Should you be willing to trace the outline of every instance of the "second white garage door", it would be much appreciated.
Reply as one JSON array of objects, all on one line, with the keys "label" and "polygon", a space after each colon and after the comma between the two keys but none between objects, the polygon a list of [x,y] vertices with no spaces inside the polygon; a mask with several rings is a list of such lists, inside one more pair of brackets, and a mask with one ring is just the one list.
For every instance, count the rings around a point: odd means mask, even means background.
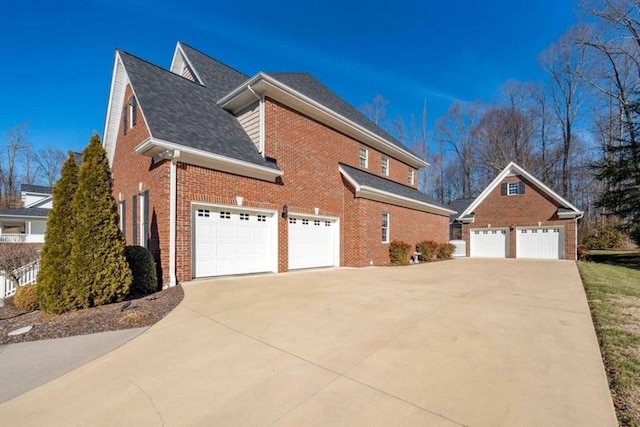
[{"label": "second white garage door", "polygon": [[562,259],[562,250],[564,243],[563,233],[564,229],[559,227],[550,227],[546,228],[518,228],[517,233],[517,258],[561,259]]},{"label": "second white garage door", "polygon": [[336,220],[290,215],[288,223],[288,266],[289,270],[297,269],[336,266],[338,255],[339,226]]},{"label": "second white garage door", "polygon": [[503,229],[471,229],[470,248],[470,257],[488,257],[503,258],[507,256],[507,230]]},{"label": "second white garage door", "polygon": [[277,225],[274,212],[267,212],[244,210],[222,207],[195,206],[193,210],[193,272],[193,277],[204,277],[277,271],[277,248],[275,242],[277,233],[275,229]]}]

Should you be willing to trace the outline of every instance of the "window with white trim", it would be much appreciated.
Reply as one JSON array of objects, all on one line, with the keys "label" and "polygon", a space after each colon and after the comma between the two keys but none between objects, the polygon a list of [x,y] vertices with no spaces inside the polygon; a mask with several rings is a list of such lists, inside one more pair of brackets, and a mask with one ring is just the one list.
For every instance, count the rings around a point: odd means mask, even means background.
[{"label": "window with white trim", "polygon": [[123,200],[119,202],[119,215],[120,229],[125,237],[126,239],[126,202],[127,201]]},{"label": "window with white trim", "polygon": [[408,171],[408,184],[410,185],[414,185],[414,170],[411,168],[409,168]]},{"label": "window with white trim", "polygon": [[381,216],[381,231],[382,243],[388,243],[389,241],[389,220],[390,216],[389,213],[382,213]]},{"label": "window with white trim", "polygon": [[507,195],[517,195],[518,193],[519,187],[518,182],[511,182],[507,184]]},{"label": "window with white trim", "polygon": [[363,147],[360,147],[359,152],[359,162],[360,166],[364,168],[368,168],[368,149]]},{"label": "window with white trim", "polygon": [[383,156],[381,159],[381,174],[385,176],[388,176],[389,174],[389,160],[388,158]]},{"label": "window with white trim", "polygon": [[132,97],[129,102],[129,111],[130,123],[130,127],[134,127],[136,125],[137,121],[137,101],[135,97]]},{"label": "window with white trim", "polygon": [[250,217],[251,216],[247,213],[240,213],[239,218],[240,220],[244,221],[248,221]]},{"label": "window with white trim", "polygon": [[149,233],[149,191],[147,190],[140,193],[140,204],[139,208],[140,226],[140,245],[146,248],[148,247]]}]

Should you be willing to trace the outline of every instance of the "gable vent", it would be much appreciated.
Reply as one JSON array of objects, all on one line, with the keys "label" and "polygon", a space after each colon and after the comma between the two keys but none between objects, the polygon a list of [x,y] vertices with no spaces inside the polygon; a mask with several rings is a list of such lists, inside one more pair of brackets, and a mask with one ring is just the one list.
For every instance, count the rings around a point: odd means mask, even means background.
[{"label": "gable vent", "polygon": [[191,68],[188,64],[185,63],[183,67],[182,73],[182,77],[186,78],[194,82],[196,82],[196,79],[194,74]]}]

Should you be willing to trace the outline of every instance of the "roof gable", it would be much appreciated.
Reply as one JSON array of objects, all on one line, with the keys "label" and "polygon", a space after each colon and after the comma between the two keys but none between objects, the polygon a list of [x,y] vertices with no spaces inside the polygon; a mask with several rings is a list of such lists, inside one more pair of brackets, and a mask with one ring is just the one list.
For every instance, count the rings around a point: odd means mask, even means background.
[{"label": "roof gable", "polygon": [[462,212],[458,214],[457,219],[461,219],[473,213],[474,211],[495,188],[508,176],[514,174],[523,176],[526,179],[542,192],[555,201],[560,205],[560,209],[564,208],[564,214],[577,217],[584,214],[572,204],[550,188],[514,162],[510,162],[470,205]]}]

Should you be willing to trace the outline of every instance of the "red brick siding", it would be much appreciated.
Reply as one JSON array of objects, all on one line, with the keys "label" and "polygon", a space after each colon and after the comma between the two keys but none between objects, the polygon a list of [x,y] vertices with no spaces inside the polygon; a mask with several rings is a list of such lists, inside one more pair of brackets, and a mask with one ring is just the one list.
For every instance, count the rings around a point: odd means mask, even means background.
[{"label": "red brick siding", "polygon": [[525,193],[520,195],[506,196],[501,196],[501,185],[497,186],[482,202],[475,210],[475,219],[474,223],[463,225],[463,239],[466,243],[468,257],[470,253],[470,229],[485,228],[489,225],[493,228],[515,226],[509,231],[508,242],[508,258],[516,258],[516,227],[537,226],[539,221],[542,226],[563,226],[565,231],[564,238],[565,247],[564,252],[564,259],[575,260],[575,219],[559,219],[556,214],[559,206],[557,202],[550,198],[521,176],[511,176],[504,179],[502,183],[525,181]]},{"label": "red brick siding", "polygon": [[[134,153],[134,148],[150,136],[141,106],[138,104],[137,122],[134,127],[129,128],[125,136],[123,128],[124,124],[122,119],[120,122],[112,169],[114,181],[114,189],[113,196],[117,202],[121,198],[126,201],[126,240],[129,245],[133,243],[133,206],[132,197],[140,193],[139,187],[142,182],[142,191],[149,190],[149,248],[154,255],[156,261],[160,261],[162,266],[163,282],[167,284],[169,277],[168,263],[169,257],[169,195],[169,168],[167,160],[154,166],[151,158]],[[125,92],[124,104],[121,108],[126,108],[133,93],[129,85]],[[140,202],[138,198],[138,210],[135,214],[139,218]],[[140,222],[138,218],[138,236],[140,232]],[[138,237],[138,244],[141,244]]]},{"label": "red brick siding", "polygon": [[[313,214],[315,206],[320,209],[320,215],[336,217],[340,219],[340,266],[351,266],[380,265],[389,263],[388,244],[381,243],[381,229],[380,216],[383,211],[390,213],[390,237],[413,243],[427,239],[445,242],[448,236],[448,217],[440,216],[354,197],[353,190],[343,179],[338,170],[339,162],[359,168],[359,142],[272,100],[265,102],[265,154],[276,159],[279,167],[284,173],[281,181],[274,183],[181,163],[177,166],[176,272],[179,282],[192,279],[191,261],[192,245],[192,202],[228,205],[236,205],[236,195],[244,198],[243,206],[277,211],[278,233],[278,271],[288,271],[288,221],[280,216],[284,204],[288,205],[289,212]],[[143,182],[143,189],[150,189],[150,209],[156,212],[159,258],[162,264],[165,282],[168,278],[169,182],[169,162],[156,167],[151,167],[151,159],[133,153],[133,148],[149,136],[141,111],[137,126],[124,136],[120,130],[113,168],[115,184],[114,197],[118,198],[120,192],[127,201],[127,239],[131,242],[131,197],[138,192],[138,183]],[[407,182],[407,165],[390,157],[390,178],[403,184]],[[369,147],[369,172],[381,176],[380,153]],[[131,93],[128,89],[125,99],[129,99]]]}]

